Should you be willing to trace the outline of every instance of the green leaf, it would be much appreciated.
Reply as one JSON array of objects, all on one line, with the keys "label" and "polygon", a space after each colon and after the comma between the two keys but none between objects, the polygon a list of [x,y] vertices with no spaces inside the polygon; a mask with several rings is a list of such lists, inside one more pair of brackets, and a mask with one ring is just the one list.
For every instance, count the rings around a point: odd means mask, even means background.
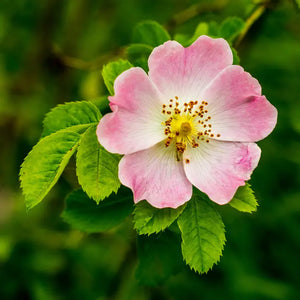
[{"label": "green leaf", "polygon": [[242,212],[246,212],[251,213],[257,210],[258,203],[257,202],[255,198],[253,190],[251,188],[250,184],[246,183],[246,185],[244,186],[239,187],[236,193],[233,198],[229,203],[231,206],[238,210]]},{"label": "green leaf", "polygon": [[211,21],[207,24],[209,24],[208,35],[212,37],[218,37],[219,33],[219,24],[215,21]]},{"label": "green leaf", "polygon": [[144,44],[146,44],[155,47],[162,44],[167,41],[171,39],[170,35],[169,34],[160,24],[154,21],[146,21],[139,23],[135,28],[133,34],[133,43]]},{"label": "green leaf", "polygon": [[37,145],[34,146],[32,150],[25,159],[21,167],[20,174],[21,185],[25,199],[25,203],[28,210],[32,208],[40,202],[48,193],[55,184],[61,175],[69,160],[75,151],[78,145],[81,136],[77,133],[68,131],[59,131],[48,136],[40,140]]},{"label": "green leaf", "polygon": [[159,209],[152,206],[146,201],[142,201],[136,205],[134,212],[134,227],[138,232],[140,234],[146,234],[151,235],[149,234],[157,233],[165,229],[173,223],[183,211],[185,207],[185,204],[176,209],[168,208]]},{"label": "green leaf", "polygon": [[203,22],[202,22],[200,23],[199,23],[192,37],[188,42],[189,45],[193,43],[198,37],[202,35],[206,35],[208,34],[209,26],[207,23]]},{"label": "green leaf", "polygon": [[208,23],[202,22],[200,23],[199,23],[194,32],[192,38],[190,35],[184,34],[176,34],[174,37],[175,40],[185,47],[187,47],[191,45],[196,39],[202,35],[207,35],[208,33],[209,27]]},{"label": "green leaf", "polygon": [[184,266],[180,249],[180,236],[170,231],[166,231],[157,235],[151,235],[150,237],[142,236],[138,236],[137,245],[139,263],[136,272],[136,277],[138,281],[145,285],[154,286],[161,284],[172,275],[181,270]]},{"label": "green leaf", "polygon": [[231,48],[233,56],[233,64],[235,65],[239,65],[240,61],[240,59],[236,50],[232,47]]},{"label": "green leaf", "polygon": [[127,47],[126,51],[129,61],[135,65],[136,66],[142,67],[145,71],[148,71],[148,58],[151,53],[153,49],[153,47],[145,44],[131,44],[131,45]]},{"label": "green leaf", "polygon": [[81,189],[72,192],[66,199],[66,207],[62,215],[63,219],[77,229],[83,231],[91,233],[92,232],[103,232],[116,226],[122,222],[133,210],[133,204],[132,195],[129,189],[122,187],[117,194],[111,194],[111,196],[98,204],[87,196]]},{"label": "green leaf", "polygon": [[129,62],[130,61],[120,59],[120,60],[108,63],[108,64],[103,67],[102,72],[103,79],[106,86],[111,96],[112,95],[114,94],[114,82],[117,77],[126,70],[134,66]]},{"label": "green leaf", "polygon": [[184,46],[188,46],[190,44],[188,44],[190,37],[190,35],[189,34],[181,33],[176,33],[174,36],[174,40],[178,42],[182,45]]},{"label": "green leaf", "polygon": [[99,109],[99,110],[103,115],[111,111],[109,107],[109,103],[108,96],[106,95],[104,96],[100,96],[89,100]]},{"label": "green leaf", "polygon": [[187,204],[185,209],[178,219],[178,223],[182,237],[182,253],[185,261],[191,268],[200,273],[204,273],[210,270],[213,265],[219,261],[220,256],[221,256],[225,241],[225,229],[221,217],[214,207],[212,203],[204,198],[200,193],[194,193],[192,199]]},{"label": "green leaf", "polygon": [[80,101],[76,102],[71,102],[59,105],[50,111],[46,116],[43,122],[44,129],[42,135],[44,137],[58,131],[62,129],[68,129],[75,132],[81,133],[85,131],[91,124],[97,124],[101,118],[101,114],[97,108],[93,103],[86,101]]},{"label": "green leaf", "polygon": [[245,26],[245,22],[241,18],[235,17],[230,17],[226,19],[225,19],[220,26],[219,32],[219,36],[223,37],[225,39],[230,43],[232,43],[234,40],[240,33],[244,28]]},{"label": "green leaf", "polygon": [[78,148],[76,166],[77,164],[76,171],[79,183],[90,198],[92,198],[98,203],[113,192],[117,192],[118,188],[121,186],[118,178],[118,170],[119,156],[107,152],[99,143],[96,134],[96,126],[92,126],[83,134]]}]

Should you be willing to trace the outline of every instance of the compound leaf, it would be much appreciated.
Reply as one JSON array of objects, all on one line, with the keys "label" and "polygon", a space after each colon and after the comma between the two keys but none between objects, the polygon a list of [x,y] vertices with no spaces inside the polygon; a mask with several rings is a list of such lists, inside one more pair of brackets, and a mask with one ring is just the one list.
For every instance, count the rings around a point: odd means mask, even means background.
[{"label": "compound leaf", "polygon": [[68,129],[75,132],[81,133],[85,131],[92,124],[97,124],[101,118],[101,114],[97,107],[93,103],[86,101],[80,101],[76,102],[69,102],[58,106],[52,109],[46,116],[43,122],[44,129],[42,135],[44,137],[60,130],[64,129]]}]

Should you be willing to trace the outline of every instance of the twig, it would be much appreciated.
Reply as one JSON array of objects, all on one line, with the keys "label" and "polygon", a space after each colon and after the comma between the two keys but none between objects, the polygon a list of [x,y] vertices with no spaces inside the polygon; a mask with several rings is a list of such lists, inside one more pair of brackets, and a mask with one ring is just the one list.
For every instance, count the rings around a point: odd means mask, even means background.
[{"label": "twig", "polygon": [[[121,47],[117,49],[111,53],[106,53],[100,56],[95,59],[90,61],[86,61],[78,58],[69,56],[63,53],[62,49],[58,45],[54,45],[52,51],[55,57],[59,58],[63,65],[68,67],[77,69],[82,70],[90,70],[88,71],[96,70],[100,68],[107,62],[116,58],[120,58],[125,57],[126,47]],[[218,0],[211,3],[202,3],[193,5],[186,9],[173,16],[164,26],[169,30],[192,19],[198,15],[202,14],[206,12],[218,11],[224,8],[228,2],[228,0]]]},{"label": "twig", "polygon": [[182,11],[174,15],[165,25],[166,29],[170,30],[177,26],[186,22],[201,14],[208,12],[212,12],[221,10],[227,5],[228,1],[229,0],[218,0],[211,3],[201,3],[193,5]]},{"label": "twig", "polygon": [[125,56],[125,47],[121,47],[112,52],[103,54],[95,59],[90,61],[85,61],[81,59],[78,58],[65,55],[58,45],[54,45],[53,48],[53,54],[60,59],[60,60],[65,66],[81,70],[87,70],[91,71],[99,69],[104,64],[109,61],[114,59],[115,58],[120,58]]},{"label": "twig", "polygon": [[259,4],[248,18],[245,23],[245,27],[244,28],[237,38],[234,44],[235,47],[237,47],[241,42],[244,38],[254,23],[262,16],[266,9],[270,1],[266,1]]}]

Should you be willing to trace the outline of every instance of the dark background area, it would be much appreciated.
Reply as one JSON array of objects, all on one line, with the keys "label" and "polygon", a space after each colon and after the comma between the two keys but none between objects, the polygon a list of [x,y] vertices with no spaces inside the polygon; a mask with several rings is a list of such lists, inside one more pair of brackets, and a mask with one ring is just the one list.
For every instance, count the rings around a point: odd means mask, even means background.
[{"label": "dark background area", "polygon": [[[229,206],[219,207],[226,227],[227,242],[220,263],[205,275],[199,276],[185,267],[156,286],[150,286],[134,275],[138,263],[135,248],[135,235],[130,217],[116,229],[100,234],[87,234],[71,229],[60,217],[64,204],[63,198],[76,186],[74,163],[70,163],[59,182],[43,202],[27,214],[19,186],[18,175],[20,164],[41,135],[43,115],[59,103],[96,98],[107,93],[101,77],[101,69],[104,64],[124,54],[124,47],[130,43],[133,28],[140,21],[147,19],[155,20],[164,25],[172,33],[193,33],[198,23],[215,21],[219,23],[229,16],[238,16],[245,21],[258,1],[243,0],[239,1],[147,0],[115,0],[109,1],[73,0],[18,0],[14,1],[0,0],[0,246],[0,299],[215,299],[299,299],[300,275],[300,241],[299,237],[300,181],[299,165],[300,161],[300,111],[299,100],[300,40],[299,11],[293,1],[271,1],[263,14],[254,24],[237,48],[243,67],[261,82],[264,94],[279,111],[277,126],[272,134],[258,144],[262,149],[261,160],[250,181],[260,205],[257,212],[251,215],[238,212]],[[160,275],[161,269],[154,267],[151,271],[154,278]]]}]

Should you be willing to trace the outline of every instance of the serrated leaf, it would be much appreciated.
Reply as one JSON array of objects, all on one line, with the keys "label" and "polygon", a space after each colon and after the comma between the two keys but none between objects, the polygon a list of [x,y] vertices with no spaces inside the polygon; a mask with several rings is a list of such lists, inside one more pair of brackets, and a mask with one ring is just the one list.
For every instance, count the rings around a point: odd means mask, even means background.
[{"label": "serrated leaf", "polygon": [[191,268],[197,272],[202,273],[209,271],[215,263],[219,261],[225,242],[225,229],[221,217],[214,207],[212,202],[211,203],[199,194],[194,192],[192,199],[187,204],[185,209],[179,217],[177,221],[182,235],[182,245],[181,243],[183,257],[186,262]]},{"label": "serrated leaf", "polygon": [[144,236],[138,236],[137,245],[139,263],[136,272],[136,277],[138,281],[147,286],[155,286],[162,283],[172,275],[178,272],[184,265],[180,249],[180,236],[170,231],[166,231],[157,235],[152,235],[148,237]]},{"label": "serrated leaf", "polygon": [[86,101],[80,101],[76,102],[69,102],[62,105],[59,105],[50,111],[46,116],[43,122],[44,129],[42,135],[44,137],[60,130],[64,129],[68,129],[72,131],[80,133],[84,132],[87,128],[93,124],[97,124],[101,118],[101,114],[97,108],[93,103]]},{"label": "serrated leaf", "polygon": [[158,23],[154,21],[146,21],[139,23],[135,28],[133,34],[133,43],[144,44],[146,44],[154,47],[158,46],[171,39],[171,38],[168,32]]},{"label": "serrated leaf", "polygon": [[69,160],[75,151],[80,139],[80,135],[77,133],[63,130],[45,137],[39,141],[25,159],[21,167],[20,174],[21,185],[25,199],[25,203],[28,210],[32,208],[40,202],[48,193],[55,184],[61,175]]},{"label": "serrated leaf", "polygon": [[108,152],[100,145],[96,135],[96,126],[91,126],[83,135],[79,144],[76,160],[76,171],[79,183],[88,196],[93,199],[98,203],[113,192],[116,193],[120,185],[118,177],[118,164],[120,159],[118,155],[115,155]]},{"label": "serrated leaf", "polygon": [[236,193],[233,198],[229,203],[231,206],[238,210],[242,212],[246,212],[251,213],[257,210],[258,203],[257,202],[253,191],[251,188],[250,184],[246,183],[246,185],[244,186],[239,187]]},{"label": "serrated leaf", "polygon": [[225,19],[220,26],[219,32],[219,36],[224,38],[225,39],[230,43],[232,43],[234,40],[244,28],[245,24],[244,20],[240,19],[242,18],[234,17],[230,17],[226,19]]},{"label": "serrated leaf", "polygon": [[63,219],[73,227],[82,231],[89,232],[102,232],[112,228],[120,224],[133,210],[133,201],[131,191],[122,186],[117,194],[111,194],[110,197],[101,202],[97,206],[96,202],[89,198],[81,189],[72,192],[66,199],[66,207],[62,215]]},{"label": "serrated leaf", "polygon": [[132,44],[127,47],[126,51],[129,61],[135,65],[136,66],[142,67],[145,71],[148,71],[148,58],[151,53],[153,49],[153,47],[149,45],[143,44]]},{"label": "serrated leaf", "polygon": [[183,211],[185,207],[185,204],[176,209],[168,208],[159,209],[152,206],[146,201],[142,201],[136,205],[134,212],[134,227],[138,232],[140,234],[146,234],[151,235],[149,234],[157,233],[165,229],[173,223]]},{"label": "serrated leaf", "polygon": [[111,96],[114,94],[114,82],[117,77],[123,72],[128,69],[129,69],[134,66],[129,62],[130,61],[120,59],[120,60],[108,63],[108,64],[103,67],[102,72],[103,79],[106,86]]}]

